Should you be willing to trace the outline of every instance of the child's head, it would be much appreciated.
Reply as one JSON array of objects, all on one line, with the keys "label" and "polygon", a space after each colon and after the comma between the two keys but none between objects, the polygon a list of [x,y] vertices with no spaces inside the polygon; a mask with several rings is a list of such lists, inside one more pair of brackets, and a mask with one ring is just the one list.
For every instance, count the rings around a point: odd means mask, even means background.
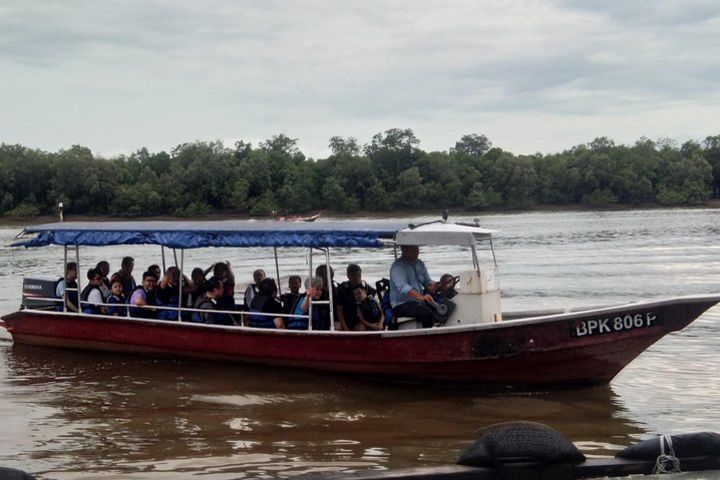
[{"label": "child's head", "polygon": [[354,297],[357,303],[364,301],[367,297],[367,293],[366,290],[361,286],[363,285],[357,285],[353,290]]},{"label": "child's head", "polygon": [[302,282],[301,277],[297,275],[293,275],[289,277],[288,284],[289,289],[292,294],[297,295],[299,292]]},{"label": "child's head", "polygon": [[122,283],[118,280],[117,280],[113,282],[111,286],[111,293],[118,296],[121,295],[123,291],[123,287]]}]

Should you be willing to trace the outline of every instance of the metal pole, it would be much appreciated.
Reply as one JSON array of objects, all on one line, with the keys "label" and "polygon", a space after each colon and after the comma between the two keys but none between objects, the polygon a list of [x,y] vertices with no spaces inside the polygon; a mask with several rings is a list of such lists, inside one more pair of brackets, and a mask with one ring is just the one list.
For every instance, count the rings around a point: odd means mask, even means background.
[{"label": "metal pole", "polygon": [[178,265],[178,263],[177,252],[175,248],[172,249],[175,263],[176,268]]},{"label": "metal pole", "polygon": [[164,245],[161,245],[162,266],[163,274],[166,270],[166,262]]},{"label": "metal pole", "polygon": [[81,303],[82,305],[81,293],[82,289],[81,288],[81,278],[80,271],[81,273],[80,263],[79,250],[79,246],[80,245],[76,244],[76,271],[77,295],[78,303],[77,307],[78,309],[78,313],[82,313]]},{"label": "metal pole", "polygon": [[280,279],[279,264],[278,260],[277,247],[273,247],[274,251],[275,264],[276,270],[277,285],[278,289],[278,294],[282,294],[281,284]]},{"label": "metal pole", "polygon": [[[310,270],[308,290],[312,288],[312,280],[314,277],[312,257],[313,254],[312,247],[310,247],[309,252],[309,270]],[[309,303],[308,310],[308,330],[312,330],[312,324],[313,298],[311,292],[308,302]]]},{"label": "metal pole", "polygon": [[63,277],[63,281],[65,285],[65,292],[63,295],[63,312],[67,312],[67,304],[66,300],[67,294],[67,272],[68,254],[68,250],[67,245],[64,245],[64,263],[63,270],[64,274]]},{"label": "metal pole", "polygon": [[180,262],[180,268],[179,283],[178,287],[179,289],[178,312],[178,321],[182,321],[181,310],[182,309],[183,297],[182,291],[183,287],[183,278],[184,256],[184,249],[181,249]]},{"label": "metal pole", "polygon": [[490,235],[489,239],[491,250],[493,257],[494,265],[496,268],[498,267],[494,249],[493,247],[492,238]]},{"label": "metal pole", "polygon": [[326,249],[326,273],[328,280],[329,285],[328,288],[329,308],[330,324],[330,330],[333,331],[335,330],[334,319],[334,313],[333,290],[333,283],[331,271],[330,260],[330,249],[328,246]]},{"label": "metal pole", "polygon": [[477,256],[476,249],[475,245],[472,245],[471,248],[472,258],[473,264],[473,268],[479,271],[479,262]]}]

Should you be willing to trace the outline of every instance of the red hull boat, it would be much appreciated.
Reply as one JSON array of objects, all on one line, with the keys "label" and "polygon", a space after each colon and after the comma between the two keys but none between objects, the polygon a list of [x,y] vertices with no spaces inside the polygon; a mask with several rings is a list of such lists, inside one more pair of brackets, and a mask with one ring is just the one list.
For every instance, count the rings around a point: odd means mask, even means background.
[{"label": "red hull boat", "polygon": [[[118,318],[90,315],[65,315],[61,313],[19,311],[3,317],[7,329],[17,343],[46,346],[244,362],[364,374],[380,377],[458,382],[475,384],[514,385],[586,384],[608,382],[637,356],[666,334],[683,328],[720,300],[719,296],[693,296],[617,307],[480,325],[422,330],[369,332],[304,332],[201,325],[190,323]],[[606,326],[588,335],[577,336],[591,326],[601,324],[606,320]],[[623,323],[616,332],[611,325]]]},{"label": "red hull boat", "polygon": [[366,332],[298,331],[254,328],[243,326],[225,326],[69,313],[26,308],[2,317],[5,327],[17,343],[44,346],[242,362],[359,374],[408,380],[448,382],[479,385],[576,385],[608,382],[630,362],[654,343],[670,332],[682,329],[720,300],[719,294],[632,303],[619,306],[561,313],[516,316],[495,314],[489,319],[466,320],[468,314],[480,315],[481,310],[456,314],[458,320],[440,328]]}]

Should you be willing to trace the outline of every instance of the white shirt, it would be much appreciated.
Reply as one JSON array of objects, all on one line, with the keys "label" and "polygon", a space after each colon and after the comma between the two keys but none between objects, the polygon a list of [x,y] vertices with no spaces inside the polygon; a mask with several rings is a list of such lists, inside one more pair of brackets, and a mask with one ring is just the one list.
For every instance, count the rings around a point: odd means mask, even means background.
[{"label": "white shirt", "polygon": [[98,288],[94,288],[88,293],[88,298],[86,303],[88,303],[96,305],[103,303],[103,300],[102,295],[99,289]]}]

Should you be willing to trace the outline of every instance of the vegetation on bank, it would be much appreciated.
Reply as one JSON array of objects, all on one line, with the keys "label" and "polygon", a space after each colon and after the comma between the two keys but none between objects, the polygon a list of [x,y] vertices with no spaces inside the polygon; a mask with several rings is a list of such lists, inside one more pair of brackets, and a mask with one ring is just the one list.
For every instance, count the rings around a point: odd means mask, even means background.
[{"label": "vegetation on bank", "polygon": [[18,218],[54,213],[59,201],[73,214],[130,216],[141,215],[200,215],[212,212],[263,215],[276,211],[284,214],[324,209],[348,212],[430,208],[461,208],[477,210],[492,207],[525,208],[540,204],[593,205],[626,204],[694,205],[720,195],[720,135],[707,137],[701,142],[689,141],[679,146],[668,140],[652,141],[643,137],[632,146],[618,145],[606,137],[553,154],[516,155],[493,146],[485,135],[467,134],[446,152],[426,152],[418,148],[419,141],[410,129],[391,129],[374,136],[369,144],[361,146],[355,138],[331,137],[330,142],[331,155],[326,159],[310,160],[297,148],[297,141],[281,133],[255,147],[241,140],[228,149],[219,141],[181,144],[170,152],[149,153],[144,147],[131,155],[106,159],[94,156],[88,148],[78,146],[52,153],[9,144],[0,144],[0,214]]}]

